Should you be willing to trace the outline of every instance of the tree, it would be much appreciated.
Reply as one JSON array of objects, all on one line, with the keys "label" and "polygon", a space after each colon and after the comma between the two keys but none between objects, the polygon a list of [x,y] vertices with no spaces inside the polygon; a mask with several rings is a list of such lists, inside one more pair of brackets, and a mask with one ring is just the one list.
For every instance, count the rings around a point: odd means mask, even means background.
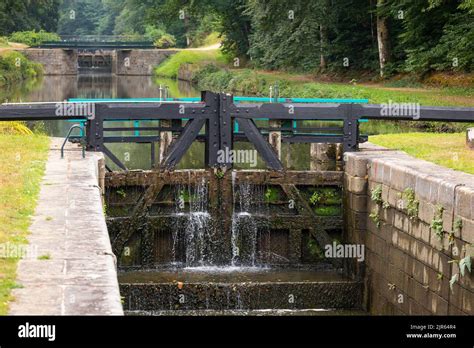
[{"label": "tree", "polygon": [[377,36],[379,57],[380,75],[382,78],[384,77],[386,64],[390,61],[391,56],[390,51],[390,36],[388,24],[388,20],[385,14],[382,10],[385,4],[385,0],[377,0]]},{"label": "tree", "polygon": [[64,0],[60,9],[60,15],[58,29],[58,33],[62,35],[92,35],[97,34],[97,30],[101,18],[106,17],[106,12],[102,2],[95,0]]},{"label": "tree", "polygon": [[36,30],[38,31],[42,29],[46,31],[52,32],[56,31],[58,18],[59,0],[0,0],[0,35],[7,35],[13,32],[19,31]]}]

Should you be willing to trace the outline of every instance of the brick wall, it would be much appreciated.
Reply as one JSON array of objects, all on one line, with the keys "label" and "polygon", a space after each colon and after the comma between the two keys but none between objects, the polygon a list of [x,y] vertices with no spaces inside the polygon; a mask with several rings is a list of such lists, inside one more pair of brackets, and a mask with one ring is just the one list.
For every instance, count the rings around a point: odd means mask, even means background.
[{"label": "brick wall", "polygon": [[[388,150],[367,144],[360,152],[347,154],[345,178],[346,239],[352,243],[362,243],[366,245],[366,259],[365,270],[367,307],[372,314],[448,315],[474,314],[474,270],[460,277],[451,290],[449,282],[452,276],[460,271],[457,261],[468,255],[474,255],[474,175],[453,171],[409,156],[402,152]],[[372,192],[380,192],[373,199]]]}]

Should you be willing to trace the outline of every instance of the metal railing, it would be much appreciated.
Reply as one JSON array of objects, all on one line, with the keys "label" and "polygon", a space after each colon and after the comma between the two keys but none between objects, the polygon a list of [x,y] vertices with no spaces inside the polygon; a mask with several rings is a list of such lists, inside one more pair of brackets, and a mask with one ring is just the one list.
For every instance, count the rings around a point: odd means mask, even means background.
[{"label": "metal railing", "polygon": [[82,158],[85,158],[85,153],[84,134],[84,130],[82,125],[80,124],[75,124],[70,127],[70,128],[61,147],[61,159],[65,158],[64,157],[64,150],[65,146],[67,143],[71,138],[72,131],[75,129],[79,129],[81,133],[80,132],[80,136],[79,136],[82,149]]}]

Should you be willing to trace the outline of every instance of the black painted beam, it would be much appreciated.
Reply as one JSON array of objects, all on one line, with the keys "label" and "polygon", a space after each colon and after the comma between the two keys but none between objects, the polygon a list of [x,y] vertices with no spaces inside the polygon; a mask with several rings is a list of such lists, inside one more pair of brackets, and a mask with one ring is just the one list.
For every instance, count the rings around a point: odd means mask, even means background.
[{"label": "black painted beam", "polygon": [[104,120],[139,120],[156,119],[177,120],[195,118],[208,118],[209,108],[203,103],[168,103],[104,103],[104,110],[103,112]]},{"label": "black painted beam", "polygon": [[157,142],[161,139],[160,138],[159,136],[108,136],[103,138],[103,142],[106,143],[144,143]]},{"label": "black painted beam", "polygon": [[87,117],[80,115],[61,115],[64,113],[60,109],[61,103],[31,103],[27,104],[4,104],[0,105],[0,121],[30,121],[45,120],[78,119],[86,119]]},{"label": "black painted beam", "polygon": [[306,104],[274,103],[269,103],[265,104],[233,104],[230,111],[232,117],[236,117],[248,119],[264,118],[284,120],[343,120],[342,108],[344,104]]},{"label": "black painted beam", "polygon": [[196,138],[199,134],[200,131],[206,123],[206,119],[193,119],[188,121],[183,132],[181,134],[171,145],[163,164],[165,168],[170,169],[174,168],[179,162]]},{"label": "black painted beam", "polygon": [[425,121],[461,122],[474,122],[474,107],[448,107],[426,106],[419,106],[419,110],[416,104],[412,105],[413,110],[409,111],[408,104],[399,104],[398,107],[405,108],[405,115],[400,115],[400,110],[396,110],[397,105],[367,104],[354,104],[354,113],[357,117],[361,118],[385,120],[402,120]]},{"label": "black painted beam", "polygon": [[283,166],[274,150],[267,140],[264,138],[256,126],[253,120],[246,119],[242,119],[236,118],[237,121],[241,129],[245,134],[250,142],[252,142],[258,152],[265,161],[270,168],[278,171],[283,170]]},{"label": "black painted beam", "polygon": [[123,170],[128,171],[128,169],[112,152],[104,145],[101,146],[101,151],[108,157],[112,160],[112,162],[116,164],[117,166]]}]

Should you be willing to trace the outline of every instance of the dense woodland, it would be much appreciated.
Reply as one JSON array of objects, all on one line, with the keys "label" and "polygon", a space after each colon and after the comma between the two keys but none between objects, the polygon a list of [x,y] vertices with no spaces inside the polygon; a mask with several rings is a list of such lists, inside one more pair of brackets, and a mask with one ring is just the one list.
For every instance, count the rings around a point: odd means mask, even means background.
[{"label": "dense woodland", "polygon": [[279,69],[293,71],[342,71],[346,69],[375,72],[383,76],[404,72],[426,73],[432,71],[449,71],[472,72],[474,68],[474,0],[295,0],[291,1],[271,0],[43,0],[0,0],[0,35],[7,35],[16,31],[38,29],[57,32],[63,35],[121,35],[138,36],[154,40],[166,34],[174,37],[178,47],[199,46],[210,32],[218,32],[222,35],[225,53],[231,57],[239,57],[251,65],[267,69]]}]

